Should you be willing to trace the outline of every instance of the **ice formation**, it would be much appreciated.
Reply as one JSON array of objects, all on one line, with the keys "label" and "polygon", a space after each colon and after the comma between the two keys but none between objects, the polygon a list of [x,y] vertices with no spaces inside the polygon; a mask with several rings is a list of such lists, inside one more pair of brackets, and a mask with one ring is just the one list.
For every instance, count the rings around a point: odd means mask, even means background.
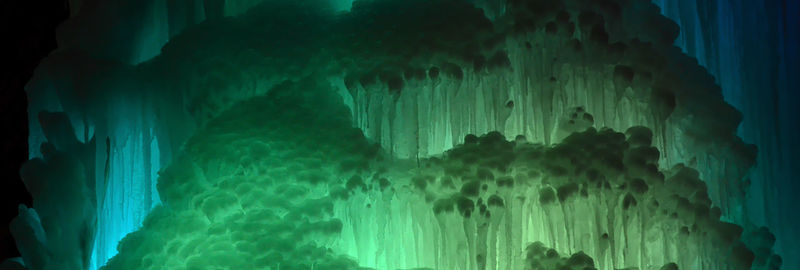
[{"label": "ice formation", "polygon": [[[712,206],[705,186],[695,170],[680,165],[665,173],[657,170],[659,151],[650,145],[653,134],[645,127],[632,127],[626,134],[592,128],[573,134],[552,147],[529,143],[523,137],[510,143],[498,131],[480,137],[467,135],[465,143],[439,156],[414,162],[393,159],[367,140],[359,129],[352,128],[346,108],[336,101],[335,93],[322,85],[303,83],[279,85],[264,97],[252,98],[222,113],[192,136],[181,155],[162,173],[158,187],[164,203],[149,215],[142,228],[120,242],[120,253],[103,269],[223,268],[242,269],[357,269],[364,267],[380,269],[520,269],[533,264],[536,246],[525,248],[532,242],[542,242],[564,253],[589,253],[572,257],[580,262],[574,269],[595,265],[605,270],[632,267],[647,269],[673,263],[687,269],[749,269],[755,255],[741,242],[742,228],[719,220],[720,209]],[[781,259],[766,254],[761,263],[774,264]]]},{"label": "ice formation", "polygon": [[80,143],[75,137],[72,127],[65,113],[48,113],[44,112],[39,115],[39,122],[48,141],[41,145],[42,158],[33,159],[25,163],[20,173],[26,187],[34,199],[33,209],[20,205],[19,216],[12,221],[10,229],[16,240],[21,253],[26,255],[23,260],[28,269],[87,269],[93,247],[97,220],[94,171],[94,141]]},{"label": "ice formation", "polygon": [[[782,260],[771,250],[776,238],[766,229],[746,224],[741,214],[748,185],[745,177],[755,161],[755,149],[734,134],[742,115],[723,100],[721,90],[702,66],[672,45],[680,30],[650,2],[627,0],[402,1],[388,0],[335,1],[185,1],[108,9],[107,5],[81,6],[79,18],[63,26],[60,50],[43,62],[28,88],[31,110],[31,156],[25,183],[34,195],[34,210],[21,209],[16,235],[27,269],[97,269],[119,250],[104,269],[356,269],[363,267],[382,269],[550,269],[556,267],[614,269],[632,267],[643,269],[778,269]],[[114,36],[109,25],[86,26],[95,20],[126,24],[125,10],[141,18],[138,36]],[[58,187],[39,183],[70,183],[70,195],[52,196]],[[112,35],[111,47],[96,39]],[[68,205],[67,217],[52,209]]]},{"label": "ice formation", "polygon": [[[659,0],[653,2],[662,7],[662,12],[681,26],[681,34],[676,42],[687,54],[696,58],[716,79],[722,89],[725,100],[742,112],[744,117],[737,133],[744,141],[758,145],[756,165],[749,176],[746,204],[738,214],[740,220],[769,226],[777,236],[776,248],[785,254],[800,254],[800,245],[790,239],[800,239],[797,229],[800,216],[794,209],[794,194],[800,193],[800,188],[793,179],[798,179],[797,159],[788,154],[799,151],[800,144],[793,143],[793,138],[800,136],[800,107],[792,105],[794,101],[800,99],[800,92],[795,90],[800,83],[800,77],[791,74],[800,74],[800,55],[797,51],[800,45],[800,1],[751,1],[741,0],[727,1],[705,0]],[[800,269],[800,256],[787,256],[785,263],[786,269]]]}]

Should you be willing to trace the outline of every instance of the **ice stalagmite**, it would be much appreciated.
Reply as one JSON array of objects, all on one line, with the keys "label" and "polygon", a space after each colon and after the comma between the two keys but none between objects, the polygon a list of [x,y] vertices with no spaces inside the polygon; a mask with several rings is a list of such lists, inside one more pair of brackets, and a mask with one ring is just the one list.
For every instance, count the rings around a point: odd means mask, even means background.
[{"label": "ice stalagmite", "polygon": [[97,215],[95,211],[97,202],[94,192],[95,182],[94,173],[94,141],[83,143],[77,141],[67,115],[62,113],[40,113],[39,118],[47,142],[42,145],[42,157],[31,160],[25,163],[21,170],[21,175],[26,187],[34,198],[33,210],[20,204],[19,216],[11,222],[11,231],[17,242],[27,269],[88,269],[96,231]]}]

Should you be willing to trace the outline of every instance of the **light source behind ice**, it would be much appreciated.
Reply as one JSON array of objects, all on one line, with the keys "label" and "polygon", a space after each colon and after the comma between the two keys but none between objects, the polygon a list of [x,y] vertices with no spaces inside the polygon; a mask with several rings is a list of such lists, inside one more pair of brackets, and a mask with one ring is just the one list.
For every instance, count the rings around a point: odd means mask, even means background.
[{"label": "light source behind ice", "polygon": [[[624,13],[622,17],[594,5],[583,6],[591,13],[552,1],[539,7],[543,13],[532,17],[524,8],[508,6],[509,16],[493,23],[482,17],[483,12],[458,2],[361,2],[355,12],[336,18],[301,3],[247,1],[226,3],[220,11],[205,5],[203,1],[184,1],[167,6],[143,5],[142,12],[132,17],[143,38],[136,42],[113,39],[133,46],[96,47],[106,37],[114,36],[100,28],[92,40],[62,32],[67,45],[45,62],[28,90],[32,99],[31,114],[43,111],[65,111],[76,129],[83,142],[96,137],[95,178],[110,181],[97,183],[97,198],[115,202],[100,205],[95,267],[114,254],[113,248],[122,236],[138,227],[145,215],[159,200],[154,188],[156,172],[172,161],[189,135],[238,102],[265,94],[271,87],[287,79],[300,80],[313,73],[333,80],[342,88],[332,90],[350,95],[354,124],[396,156],[422,158],[442,152],[457,144],[465,135],[500,130],[512,137],[523,133],[528,140],[553,144],[564,137],[573,109],[579,106],[593,114],[592,124],[620,129],[642,124],[655,129],[655,144],[663,149],[662,166],[684,162],[697,166],[711,188],[710,197],[734,221],[742,203],[741,178],[752,163],[752,151],[731,134],[739,120],[737,113],[721,100],[718,89],[703,70],[669,46],[678,32],[649,5],[638,3],[643,15]],[[650,79],[664,70],[692,74],[684,81],[652,86]],[[31,155],[39,156],[38,146],[45,141],[37,122],[31,122]],[[204,20],[209,12],[238,17],[192,26]],[[660,68],[666,58],[669,68],[648,75],[648,68]],[[631,41],[635,38],[656,43],[655,48]],[[416,46],[389,46],[417,39]],[[375,29],[363,29],[365,20],[373,20]],[[446,9],[453,17],[430,16]],[[330,2],[335,8],[348,6],[348,2]],[[158,50],[168,37],[173,37],[164,49]],[[390,16],[404,10],[403,17]],[[723,168],[720,164],[741,164]],[[646,16],[655,20],[641,23]],[[645,58],[657,54],[665,58]],[[698,138],[697,144],[684,144]],[[82,25],[76,20],[73,30]]]}]

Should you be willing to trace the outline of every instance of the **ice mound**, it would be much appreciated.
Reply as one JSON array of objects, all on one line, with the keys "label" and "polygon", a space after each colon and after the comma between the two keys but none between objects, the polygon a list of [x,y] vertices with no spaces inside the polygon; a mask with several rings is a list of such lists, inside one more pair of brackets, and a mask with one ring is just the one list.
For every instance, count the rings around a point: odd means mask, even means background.
[{"label": "ice mound", "polygon": [[120,254],[112,259],[104,269],[169,269],[176,268],[199,269],[360,269],[355,261],[334,252],[324,245],[335,240],[343,225],[340,220],[333,218],[334,200],[329,196],[328,187],[339,181],[345,172],[364,171],[368,161],[376,157],[378,149],[369,144],[359,131],[349,126],[345,106],[332,107],[326,100],[336,98],[335,93],[322,91],[314,84],[288,84],[272,90],[268,96],[251,99],[222,114],[188,141],[181,155],[160,175],[158,187],[164,204],[155,208],[145,221],[142,229],[127,236],[119,245]]},{"label": "ice mound", "polygon": [[[671,44],[679,30],[648,1],[610,0],[543,0],[503,1],[356,0],[348,13],[331,12],[331,5],[315,6],[316,1],[247,1],[206,1],[204,20],[188,1],[170,3],[167,14],[183,14],[152,25],[154,42],[125,53],[126,59],[113,59],[118,52],[72,44],[45,59],[28,88],[32,120],[44,111],[64,111],[31,123],[31,152],[32,184],[56,182],[60,175],[36,175],[49,169],[48,156],[64,152],[62,161],[73,165],[67,176],[82,185],[70,185],[68,232],[97,232],[96,265],[113,254],[114,243],[147,216],[144,226],[120,244],[121,254],[109,263],[108,269],[174,268],[355,268],[518,269],[526,265],[524,253],[529,243],[539,241],[563,254],[588,253],[598,268],[659,267],[672,263],[683,268],[718,268],[777,267],[781,260],[773,254],[770,232],[721,222],[720,217],[742,223],[741,208],[747,186],[744,176],[754,162],[755,149],[734,135],[741,115],[723,100],[719,88],[705,70]],[[85,262],[92,241],[82,242],[66,238],[68,260]],[[46,233],[45,213],[59,206],[58,196],[33,196]],[[78,20],[63,31],[66,41],[82,39],[68,32],[82,29]],[[157,53],[147,46],[163,42],[170,41]],[[164,204],[148,214],[161,195]],[[162,171],[155,193],[156,172]],[[102,18],[114,16],[94,10]]]},{"label": "ice mound", "polygon": [[[507,140],[498,131],[481,136],[467,135],[465,143],[436,157],[417,161],[392,158],[376,145],[369,143],[360,130],[352,128],[348,112],[325,83],[284,83],[263,96],[240,103],[220,115],[189,139],[178,159],[161,174],[158,184],[163,203],[146,218],[142,229],[127,236],[119,245],[119,253],[103,269],[207,269],[224,268],[247,269],[415,269],[557,269],[552,267],[615,269],[627,267],[658,268],[671,263],[682,268],[750,269],[756,255],[742,243],[742,227],[719,220],[721,210],[711,206],[706,187],[695,170],[680,165],[666,172],[658,169],[659,151],[650,144],[653,132],[643,127],[632,128],[625,134],[606,129],[576,132],[554,146]],[[766,260],[780,260],[767,249]],[[558,253],[575,254],[567,258],[558,257]]]}]

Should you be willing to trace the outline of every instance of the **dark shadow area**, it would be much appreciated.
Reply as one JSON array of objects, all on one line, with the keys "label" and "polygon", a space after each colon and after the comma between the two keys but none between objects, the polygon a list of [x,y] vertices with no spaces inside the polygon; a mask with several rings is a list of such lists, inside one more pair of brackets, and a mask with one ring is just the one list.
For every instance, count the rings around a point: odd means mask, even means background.
[{"label": "dark shadow area", "polygon": [[9,232],[9,223],[17,214],[18,204],[31,205],[31,198],[20,178],[19,169],[28,156],[28,145],[27,100],[24,88],[40,61],[57,47],[55,32],[57,26],[69,16],[68,2],[64,0],[48,0],[22,1],[0,1],[0,37],[4,40],[0,44],[2,55],[0,78],[0,124],[3,128],[0,134],[0,145],[3,155],[0,165],[0,204],[2,208],[2,217],[0,221],[0,253],[2,259],[20,256],[15,243]]}]

